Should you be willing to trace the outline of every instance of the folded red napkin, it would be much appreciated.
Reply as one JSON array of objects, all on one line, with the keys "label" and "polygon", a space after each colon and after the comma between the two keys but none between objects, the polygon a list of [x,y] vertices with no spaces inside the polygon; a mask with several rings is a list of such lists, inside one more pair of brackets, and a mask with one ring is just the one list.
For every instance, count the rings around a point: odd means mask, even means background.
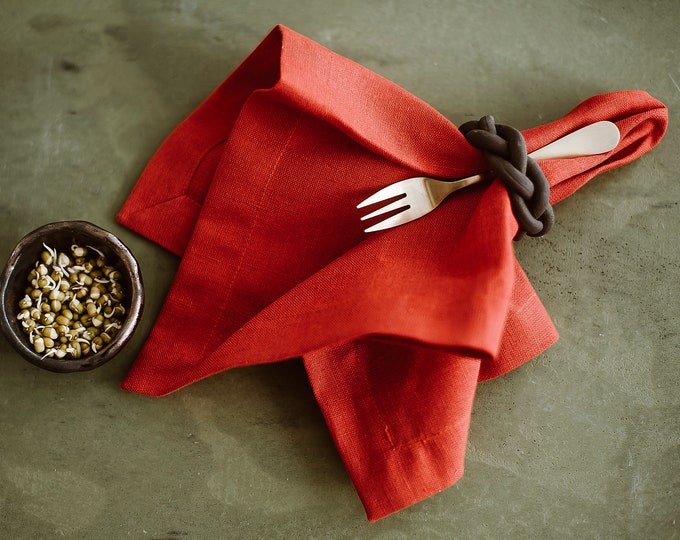
[{"label": "folded red napkin", "polygon": [[[513,237],[517,230],[506,191],[497,180],[462,190],[422,219],[380,233],[364,234],[356,204],[383,186],[413,175],[460,178],[487,169],[480,152],[469,145],[455,126],[422,101],[387,80],[280,25],[273,30],[249,57],[171,134],[151,160],[119,214],[118,221],[182,257],[176,279],[147,342],[122,385],[126,390],[159,396],[231,367],[302,357],[316,397],[370,520],[379,519],[451,485],[461,476],[473,396],[478,381],[500,375],[541,353],[558,338],[554,327],[513,253]],[[615,121],[623,136],[618,147],[608,154],[540,163],[552,186],[552,203],[572,193],[596,174],[626,164],[652,148],[663,137],[668,117],[664,105],[642,91],[627,91],[594,96],[559,120],[524,132],[528,152],[599,119]]]}]

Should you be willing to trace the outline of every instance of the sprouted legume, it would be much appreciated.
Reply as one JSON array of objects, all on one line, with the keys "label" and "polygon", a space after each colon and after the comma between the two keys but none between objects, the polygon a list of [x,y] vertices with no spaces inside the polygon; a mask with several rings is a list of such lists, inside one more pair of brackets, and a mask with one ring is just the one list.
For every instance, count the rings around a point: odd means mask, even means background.
[{"label": "sprouted legume", "polygon": [[91,246],[72,245],[69,254],[59,252],[43,243],[45,249],[28,276],[29,285],[18,304],[20,310],[17,317],[35,352],[46,357],[77,359],[99,351],[112,341],[121,328],[126,311],[122,303],[124,292],[120,282],[121,273],[108,263],[103,252]]}]

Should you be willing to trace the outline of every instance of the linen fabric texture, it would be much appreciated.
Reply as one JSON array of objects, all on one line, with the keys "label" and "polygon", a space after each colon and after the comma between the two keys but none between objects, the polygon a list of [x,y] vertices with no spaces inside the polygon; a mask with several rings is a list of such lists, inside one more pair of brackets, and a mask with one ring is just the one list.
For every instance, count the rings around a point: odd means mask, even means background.
[{"label": "linen fabric texture", "polygon": [[[148,164],[118,215],[119,222],[181,257],[179,269],[159,317],[122,387],[130,391],[159,397],[229,368],[302,357],[316,399],[370,521],[380,519],[452,485],[461,477],[474,394],[477,382],[501,375],[540,354],[557,340],[557,331],[512,252],[517,228],[507,193],[498,180],[463,189],[425,217],[400,227],[367,236],[355,205],[377,190],[397,180],[420,175],[456,179],[486,170],[484,159],[449,120],[410,93],[363,67],[282,26],[277,26],[214,92],[172,132]],[[666,131],[667,111],[663,104],[640,90],[595,95],[558,120],[523,132],[529,152],[594,121],[612,120],[623,135],[617,149],[603,155],[539,162],[551,183],[551,204],[560,201],[600,173],[628,163],[654,147]]]}]

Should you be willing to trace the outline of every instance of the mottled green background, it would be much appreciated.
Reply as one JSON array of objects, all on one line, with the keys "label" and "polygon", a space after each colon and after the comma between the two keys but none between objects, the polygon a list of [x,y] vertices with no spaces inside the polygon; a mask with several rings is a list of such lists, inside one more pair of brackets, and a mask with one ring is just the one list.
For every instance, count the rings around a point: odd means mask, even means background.
[{"label": "mottled green background", "polygon": [[[0,338],[0,538],[11,539],[422,538],[597,538],[668,539],[680,537],[679,248],[680,208],[678,107],[680,103],[679,1],[592,1],[236,0],[121,0],[93,1],[1,0],[0,9],[0,253],[3,263],[20,236],[49,221],[86,218],[120,235],[139,258],[147,283],[147,308],[139,330],[123,354],[97,371],[71,375],[50,374],[26,363]],[[490,113],[504,123],[524,128],[556,119],[585,98],[604,91],[640,88],[665,102],[670,110],[670,132],[655,150],[634,163],[602,176],[556,207],[557,226],[547,238],[519,243],[517,253],[562,335],[558,344],[524,367],[478,387],[469,441],[465,477],[452,488],[375,524],[369,524],[328,433],[299,361],[242,369],[218,375],[163,399],[153,399],[122,392],[117,388],[150,329],[179,263],[174,256],[117,225],[113,218],[148,159],[167,134],[247,55],[276,23],[282,23],[385,76],[431,104],[456,123]]]}]

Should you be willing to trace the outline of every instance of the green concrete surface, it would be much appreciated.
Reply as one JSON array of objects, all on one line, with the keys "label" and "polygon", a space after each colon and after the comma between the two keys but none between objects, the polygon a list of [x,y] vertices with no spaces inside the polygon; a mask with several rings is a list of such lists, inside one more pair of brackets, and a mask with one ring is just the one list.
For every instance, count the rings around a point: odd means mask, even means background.
[{"label": "green concrete surface", "polygon": [[[95,371],[65,376],[40,370],[23,360],[0,338],[0,539],[206,539],[237,538],[404,539],[409,538],[680,539],[680,284],[680,114],[680,1],[586,0],[427,0],[229,0],[1,0],[0,11],[0,253],[3,263],[22,234],[48,222],[66,219],[88,219],[118,234],[139,258],[147,284],[147,306],[140,328],[122,355]],[[669,106],[671,127],[661,145],[634,163],[601,176],[556,207],[557,225],[547,238],[517,244],[517,254],[562,335],[560,341],[540,357],[505,376],[480,385],[476,397],[463,480],[438,495],[370,525],[333,444],[299,361],[232,370],[158,400],[124,392],[118,386],[149,332],[179,263],[174,256],[116,224],[113,217],[159,143],[279,22],[395,81],[457,123],[491,113],[501,122],[525,128],[556,119],[594,93],[635,88],[646,90]]]}]

